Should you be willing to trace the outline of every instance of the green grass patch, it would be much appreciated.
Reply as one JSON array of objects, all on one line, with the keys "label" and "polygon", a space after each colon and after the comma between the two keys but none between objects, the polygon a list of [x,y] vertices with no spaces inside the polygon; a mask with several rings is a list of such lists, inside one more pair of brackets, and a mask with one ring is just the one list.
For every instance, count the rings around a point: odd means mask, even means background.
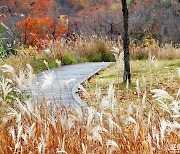
[{"label": "green grass patch", "polygon": [[180,67],[180,61],[178,62],[169,64],[168,66],[175,67]]},{"label": "green grass patch", "polygon": [[78,61],[75,57],[74,55],[70,54],[65,54],[62,59],[62,63],[66,65],[73,64],[77,63]]}]

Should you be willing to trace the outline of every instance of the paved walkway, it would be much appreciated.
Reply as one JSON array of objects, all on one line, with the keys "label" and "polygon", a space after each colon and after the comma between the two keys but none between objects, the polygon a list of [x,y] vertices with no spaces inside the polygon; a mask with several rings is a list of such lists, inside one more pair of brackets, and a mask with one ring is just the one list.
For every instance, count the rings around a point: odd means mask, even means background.
[{"label": "paved walkway", "polygon": [[[45,79],[43,73],[42,73],[37,76],[38,86],[34,86],[33,97],[37,100],[41,100],[44,98],[51,101],[59,104],[60,103],[65,106],[74,105],[86,106],[86,105],[79,97],[77,93],[78,90],[77,83],[81,84],[83,82],[102,69],[107,67],[112,63],[108,62],[98,62],[94,63],[85,63],[81,64],[71,65],[62,66],[62,67],[49,70],[47,77],[51,79],[51,75],[55,77],[52,83],[52,86],[47,86],[43,91],[43,92],[37,87],[41,87],[44,83]],[[48,85],[48,80],[46,80],[46,81]]]}]

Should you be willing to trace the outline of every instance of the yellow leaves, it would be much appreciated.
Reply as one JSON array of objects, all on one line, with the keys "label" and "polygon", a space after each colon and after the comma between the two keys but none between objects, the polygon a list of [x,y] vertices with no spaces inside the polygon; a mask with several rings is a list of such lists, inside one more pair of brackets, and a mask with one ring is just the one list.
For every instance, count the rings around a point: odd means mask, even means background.
[{"label": "yellow leaves", "polygon": [[152,34],[148,33],[144,35],[143,40],[143,45],[144,47],[148,47],[152,45],[158,46],[158,45],[157,41],[153,38]]},{"label": "yellow leaves", "polygon": [[16,50],[19,54],[24,55],[35,55],[37,51],[36,50],[34,47],[30,46],[26,48],[25,48],[22,46],[16,49]]},{"label": "yellow leaves", "polygon": [[58,17],[60,21],[66,25],[68,25],[69,21],[68,17],[65,15],[61,15]]}]

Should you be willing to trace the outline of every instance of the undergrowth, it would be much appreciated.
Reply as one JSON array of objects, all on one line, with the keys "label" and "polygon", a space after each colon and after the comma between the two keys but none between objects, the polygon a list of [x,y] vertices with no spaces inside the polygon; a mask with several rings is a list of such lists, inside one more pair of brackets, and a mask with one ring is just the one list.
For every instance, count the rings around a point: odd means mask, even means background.
[{"label": "undergrowth", "polygon": [[[180,103],[179,99],[180,93],[180,89],[176,91],[176,95],[172,95],[162,89],[150,89],[151,97],[147,97],[147,88],[139,90],[139,81],[137,81],[135,86],[137,95],[137,103],[129,101],[126,108],[120,102],[119,104],[115,92],[114,84],[109,84],[106,94],[102,96],[101,89],[97,89],[96,94],[96,107],[92,106],[83,107],[72,105],[65,107],[61,104],[54,104],[46,100],[39,102],[31,96],[31,92],[28,96],[24,95],[24,88],[33,89],[33,85],[37,83],[35,74],[31,66],[28,64],[26,70],[22,71],[17,74],[11,66],[5,65],[2,67],[4,73],[8,73],[11,78],[2,77],[0,81],[0,96],[1,110],[3,107],[3,115],[0,119],[0,153],[168,153],[172,152],[179,153],[179,148],[180,136],[179,132],[180,126],[179,122],[180,112]],[[43,91],[44,88],[52,84],[50,74],[44,79],[44,84],[39,88]],[[124,90],[127,94],[127,98],[129,85],[127,84]],[[12,94],[16,91],[17,95]],[[52,111],[52,104],[54,108]]]}]

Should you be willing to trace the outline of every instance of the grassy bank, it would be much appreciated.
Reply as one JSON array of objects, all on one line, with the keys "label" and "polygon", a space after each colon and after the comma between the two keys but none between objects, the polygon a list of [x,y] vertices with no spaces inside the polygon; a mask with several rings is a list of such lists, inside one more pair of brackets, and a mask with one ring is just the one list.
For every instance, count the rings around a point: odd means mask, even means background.
[{"label": "grassy bank", "polygon": [[[139,97],[142,97],[144,92],[146,91],[148,97],[151,97],[150,89],[163,89],[175,96],[177,92],[180,85],[180,81],[178,72],[178,68],[180,68],[180,60],[179,59],[175,59],[171,60],[159,60],[155,61],[151,64],[146,60],[132,60],[131,63],[131,67],[132,83],[128,85],[128,89],[126,84],[122,82],[123,75],[123,71],[121,71],[120,76],[120,80],[118,84],[118,70],[116,64],[114,64],[110,67],[100,72],[96,76],[92,77],[89,81],[84,83],[84,86],[87,90],[91,97],[92,98],[96,98],[97,87],[102,89],[102,94],[105,94],[108,88],[108,85],[113,84],[114,84],[115,88],[115,91],[118,102],[124,104],[122,105],[128,106],[129,103],[133,101],[137,102],[138,96],[137,87],[137,83],[139,86],[139,90],[142,92],[139,92]],[[96,105],[97,100],[93,100],[90,105]],[[86,97],[82,95],[82,97],[86,98]],[[152,71],[149,70],[152,69]]]}]

